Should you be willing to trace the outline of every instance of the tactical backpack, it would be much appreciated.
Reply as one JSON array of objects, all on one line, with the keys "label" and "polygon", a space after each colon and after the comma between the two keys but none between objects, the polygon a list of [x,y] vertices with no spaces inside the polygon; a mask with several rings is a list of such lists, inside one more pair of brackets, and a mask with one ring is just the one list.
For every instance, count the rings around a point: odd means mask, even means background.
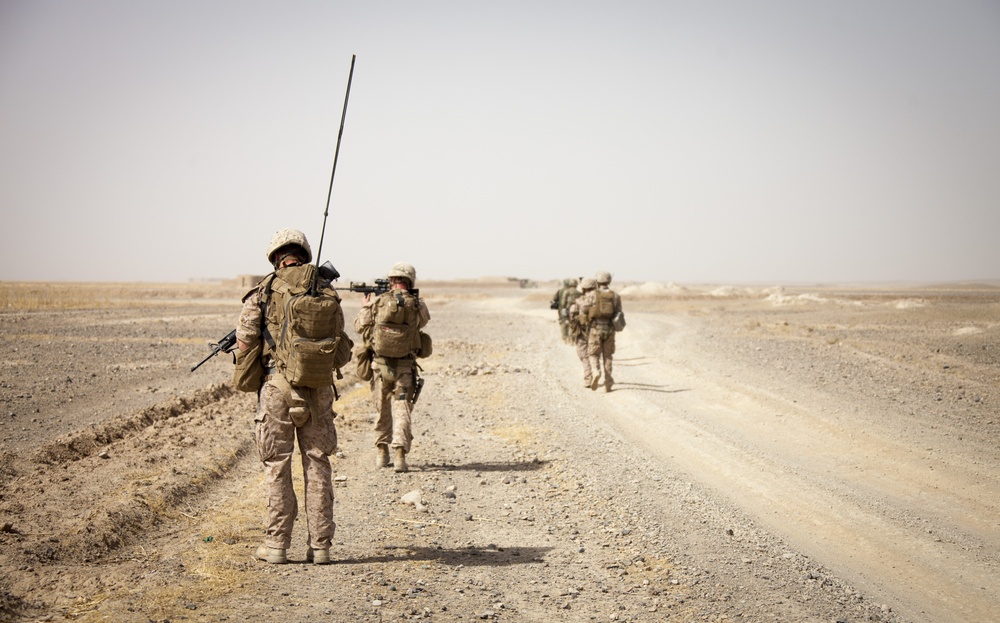
[{"label": "tactical backpack", "polygon": [[372,343],[377,356],[393,358],[402,358],[418,352],[421,348],[421,338],[419,329],[420,317],[419,299],[415,296],[402,290],[393,290],[383,294],[375,301],[373,310],[375,323],[373,328]]},{"label": "tactical backpack", "polygon": [[350,359],[352,342],[340,327],[343,320],[339,296],[328,284],[321,281],[316,293],[309,293],[316,267],[311,265],[285,267],[266,285],[273,303],[269,307],[269,322],[277,329],[277,335],[270,336],[269,344],[272,348],[277,367],[292,386],[316,388],[330,386],[333,382],[333,371],[346,364]]},{"label": "tactical backpack", "polygon": [[594,303],[591,307],[589,313],[589,320],[593,321],[597,320],[610,321],[615,312],[615,293],[609,290],[596,290],[594,294]]}]

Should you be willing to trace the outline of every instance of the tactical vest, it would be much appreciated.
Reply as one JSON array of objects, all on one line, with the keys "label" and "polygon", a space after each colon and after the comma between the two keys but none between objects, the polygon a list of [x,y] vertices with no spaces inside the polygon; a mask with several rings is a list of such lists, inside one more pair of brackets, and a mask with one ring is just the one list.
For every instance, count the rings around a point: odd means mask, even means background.
[{"label": "tactical vest", "polygon": [[605,321],[610,321],[615,312],[615,295],[613,291],[609,290],[596,290],[594,293],[594,304],[590,307],[589,318],[592,321],[598,320]]},{"label": "tactical vest", "polygon": [[319,280],[316,294],[309,294],[316,267],[310,264],[279,269],[275,276],[265,288],[265,296],[269,289],[270,303],[267,307],[267,327],[275,331],[268,343],[278,369],[292,386],[316,388],[333,385],[333,371],[338,365],[338,347],[347,336],[341,332],[342,315],[339,296],[324,280]]},{"label": "tactical vest", "polygon": [[385,293],[377,298],[373,305],[374,323],[372,341],[375,354],[382,357],[401,358],[415,354],[422,347],[419,328],[420,320],[419,299],[408,292],[396,289]]}]

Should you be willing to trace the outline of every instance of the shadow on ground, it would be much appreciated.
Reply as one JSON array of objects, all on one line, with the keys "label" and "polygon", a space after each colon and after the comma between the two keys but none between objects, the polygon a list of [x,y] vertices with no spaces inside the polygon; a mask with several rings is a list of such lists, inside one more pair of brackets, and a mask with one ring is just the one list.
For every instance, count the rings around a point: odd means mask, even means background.
[{"label": "shadow on ground", "polygon": [[455,549],[424,547],[387,547],[388,550],[398,549],[399,553],[392,553],[354,558],[347,558],[336,561],[336,564],[367,564],[406,561],[416,562],[431,561],[453,566],[501,566],[542,562],[545,554],[553,548],[546,547],[504,547],[489,546]]},{"label": "shadow on ground", "polygon": [[543,468],[547,465],[548,461],[531,461],[529,462],[499,462],[485,463],[479,462],[464,464],[428,464],[420,466],[411,466],[423,471],[480,471],[484,472],[535,471]]}]

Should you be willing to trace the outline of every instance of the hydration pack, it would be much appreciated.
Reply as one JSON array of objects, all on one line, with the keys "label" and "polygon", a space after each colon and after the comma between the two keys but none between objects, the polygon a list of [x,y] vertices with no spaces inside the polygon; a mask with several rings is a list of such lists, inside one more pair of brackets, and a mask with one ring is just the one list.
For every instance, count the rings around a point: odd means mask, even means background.
[{"label": "hydration pack", "polygon": [[591,321],[598,320],[610,321],[615,312],[615,293],[609,290],[596,290],[594,294],[594,304],[590,307],[589,318]]},{"label": "hydration pack", "polygon": [[415,354],[421,349],[421,340],[419,328],[420,318],[419,299],[411,293],[400,290],[392,290],[383,294],[375,301],[373,310],[375,322],[373,329],[372,342],[375,354],[382,357],[400,358]]}]

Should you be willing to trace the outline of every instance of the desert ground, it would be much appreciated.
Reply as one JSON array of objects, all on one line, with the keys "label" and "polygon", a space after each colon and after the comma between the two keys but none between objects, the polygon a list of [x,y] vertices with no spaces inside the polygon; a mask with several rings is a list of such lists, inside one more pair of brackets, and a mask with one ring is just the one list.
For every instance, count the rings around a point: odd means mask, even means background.
[{"label": "desert ground", "polygon": [[[0,284],[0,419],[0,621],[471,621],[604,621],[1000,622],[1000,291],[995,285],[731,287],[617,283],[629,325],[617,337],[614,392],[585,389],[575,350],[561,341],[550,299],[557,283],[521,289],[515,280],[418,283],[431,311],[435,353],[421,363],[426,384],[414,415],[415,440],[408,474],[373,467],[370,389],[345,368],[336,405],[340,449],[334,458],[337,528],[332,566],[306,565],[303,512],[287,565],[269,565],[251,557],[262,540],[265,512],[262,472],[251,436],[255,397],[230,388],[231,359],[225,353],[189,371],[237,321],[240,289],[216,284]],[[360,295],[343,293],[349,321],[360,306]]]}]

